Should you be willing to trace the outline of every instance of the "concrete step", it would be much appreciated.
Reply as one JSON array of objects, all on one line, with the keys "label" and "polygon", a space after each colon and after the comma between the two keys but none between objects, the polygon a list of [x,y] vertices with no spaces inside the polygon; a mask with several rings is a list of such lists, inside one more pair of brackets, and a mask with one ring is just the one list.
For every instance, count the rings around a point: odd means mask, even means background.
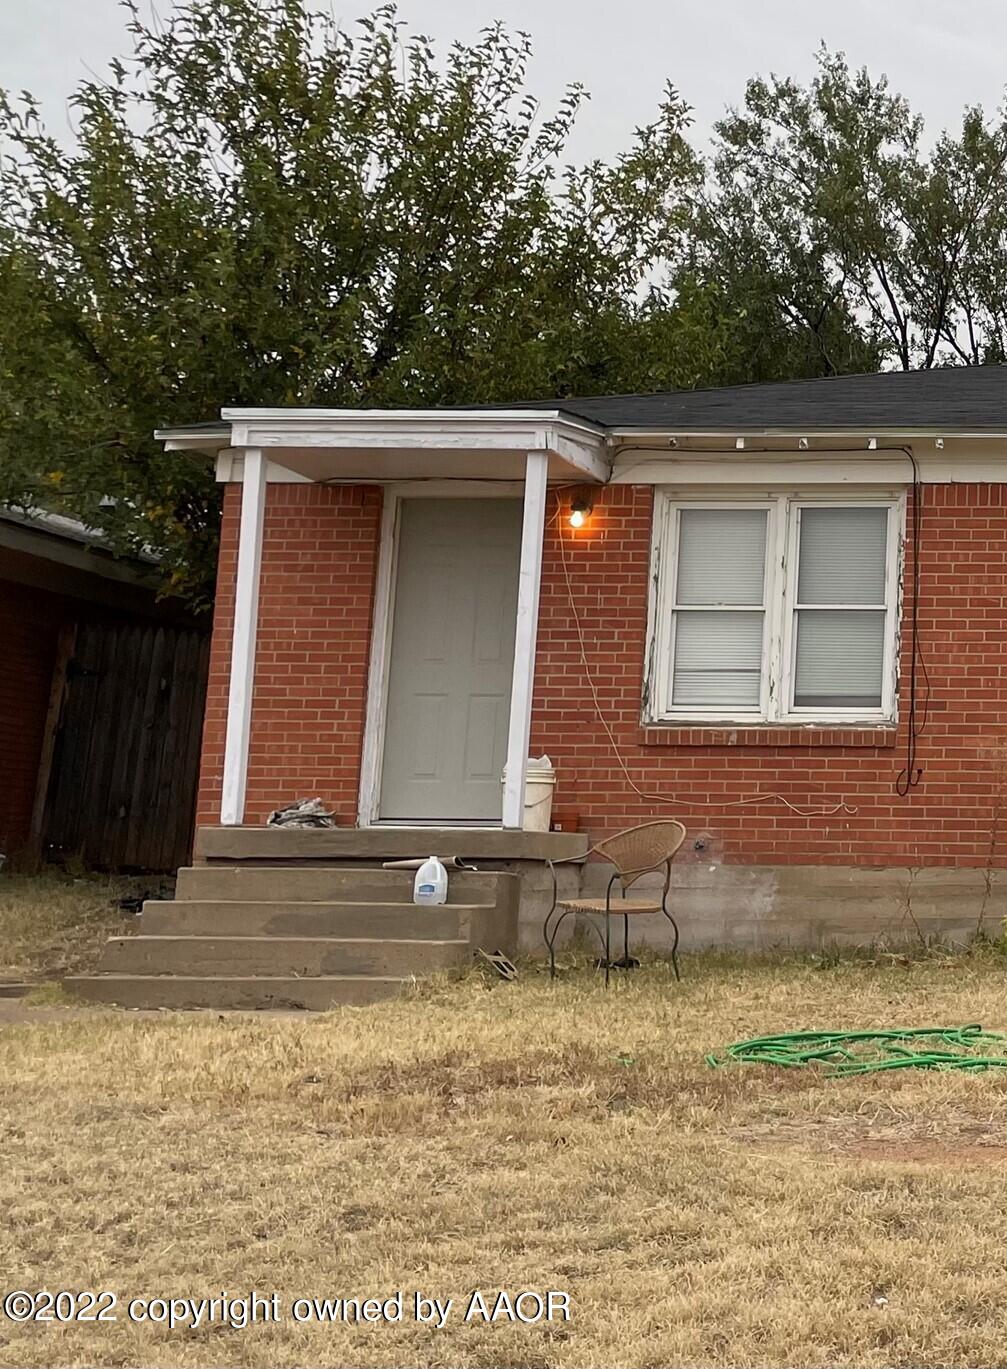
[{"label": "concrete step", "polygon": [[489,915],[493,910],[484,905],[455,904],[420,908],[411,903],[238,901],[193,900],[145,902],[139,929],[144,936],[264,936],[287,937],[388,938],[399,940],[466,940],[474,920]]},{"label": "concrete step", "polygon": [[[175,895],[177,901],[314,902],[366,902],[412,904],[414,872],[342,866],[282,865],[218,865],[183,868],[178,873]],[[496,902],[501,881],[517,878],[492,872],[450,871],[449,875],[448,904],[492,904]]]},{"label": "concrete step", "polygon": [[254,1010],[285,1009],[325,1010],[342,1005],[363,1006],[393,997],[411,984],[410,980],[364,976],[330,976],[301,978],[290,976],[253,977],[233,976],[168,976],[102,974],[70,977],[64,982],[70,991],[91,1002],[143,1009],[171,1008],[244,1009]]},{"label": "concrete step", "polygon": [[424,857],[432,853],[477,861],[484,859],[523,861],[584,859],[591,843],[584,834],[504,830],[500,828],[464,827],[388,827],[309,829],[260,826],[199,827],[196,834],[195,851],[197,861],[370,859],[377,864],[387,859]]},{"label": "concrete step", "polygon": [[202,976],[217,973],[227,977],[264,976],[326,977],[352,975],[398,978],[425,975],[470,961],[472,952],[467,940],[433,940],[351,939],[262,936],[139,936],[111,937],[105,947],[100,969],[108,974]]}]

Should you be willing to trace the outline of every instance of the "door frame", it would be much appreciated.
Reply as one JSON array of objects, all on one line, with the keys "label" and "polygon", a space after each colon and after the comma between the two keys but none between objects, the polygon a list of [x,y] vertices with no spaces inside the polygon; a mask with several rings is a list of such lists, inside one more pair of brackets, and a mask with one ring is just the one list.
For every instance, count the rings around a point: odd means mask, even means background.
[{"label": "door frame", "polygon": [[[431,479],[423,481],[401,482],[384,486],[372,619],[365,722],[361,759],[357,822],[360,828],[378,825],[391,827],[436,826],[436,821],[408,823],[380,819],[380,803],[395,596],[397,580],[401,505],[403,500],[415,498],[523,499],[524,481],[472,481]],[[502,799],[501,795],[501,817],[496,820],[467,822],[466,827],[502,827]]]}]

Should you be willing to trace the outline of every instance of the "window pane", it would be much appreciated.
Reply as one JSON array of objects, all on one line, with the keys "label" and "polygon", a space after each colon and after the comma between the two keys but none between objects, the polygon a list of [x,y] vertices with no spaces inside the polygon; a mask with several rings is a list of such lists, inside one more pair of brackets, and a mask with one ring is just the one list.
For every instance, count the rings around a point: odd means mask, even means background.
[{"label": "window pane", "polygon": [[800,530],[798,602],[804,604],[883,604],[885,600],[885,574],[888,510],[881,508],[819,508],[803,507],[800,512]]},{"label": "window pane", "polygon": [[767,525],[767,511],[747,509],[681,509],[680,514],[676,601],[680,604],[713,605],[763,605]]},{"label": "window pane", "polygon": [[800,610],[797,615],[796,663],[794,706],[799,708],[818,707],[850,707],[879,708],[881,703],[885,616],[883,611]]},{"label": "window pane", "polygon": [[704,708],[727,706],[758,708],[760,701],[761,665],[764,617],[762,612],[723,612],[687,610],[676,613],[673,706],[692,705]]}]

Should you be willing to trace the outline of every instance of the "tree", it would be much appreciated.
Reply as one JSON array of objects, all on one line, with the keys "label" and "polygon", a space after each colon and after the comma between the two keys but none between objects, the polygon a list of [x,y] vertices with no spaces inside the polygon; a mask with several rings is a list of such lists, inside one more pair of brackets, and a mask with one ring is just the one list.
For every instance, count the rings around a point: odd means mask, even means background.
[{"label": "tree", "polygon": [[864,70],[852,74],[843,56],[820,51],[818,73],[806,88],[779,76],[748,82],[743,110],[730,112],[716,127],[717,139],[710,182],[698,203],[694,247],[676,282],[699,281],[720,291],[737,306],[760,311],[788,327],[805,352],[807,364],[835,373],[891,365],[907,369],[951,362],[1000,361],[1007,355],[1007,199],[1004,195],[1007,128],[1002,120],[987,121],[980,109],[966,110],[959,135],[944,134],[929,152],[922,147],[923,126],[906,101]]},{"label": "tree", "polygon": [[55,506],[105,531],[116,547],[153,546],[161,555],[174,586],[205,602],[216,554],[216,492],[204,460],[160,452],[151,435],[156,426],[215,417],[221,405],[394,405],[489,401],[615,388],[625,379],[634,321],[649,308],[648,280],[677,247],[698,165],[686,142],[687,110],[670,87],[656,119],[613,164],[561,170],[559,162],[583,94],[572,85],[548,119],[523,87],[530,42],[495,25],[473,46],[454,44],[440,62],[426,37],[405,35],[392,8],[383,8],[348,35],[305,0],[188,0],[165,27],[145,25],[133,0],[124,0],[134,52],[104,79],[84,81],[74,95],[76,143],[68,150],[45,132],[32,96],[0,100],[0,321],[0,502]]}]

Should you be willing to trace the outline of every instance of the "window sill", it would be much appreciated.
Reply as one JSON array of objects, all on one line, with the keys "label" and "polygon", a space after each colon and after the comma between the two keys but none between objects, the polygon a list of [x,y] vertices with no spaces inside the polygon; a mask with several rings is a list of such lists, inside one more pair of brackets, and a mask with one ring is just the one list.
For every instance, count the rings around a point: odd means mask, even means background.
[{"label": "window sill", "polygon": [[867,724],[768,724],[654,723],[639,728],[638,741],[640,745],[652,747],[685,747],[692,746],[713,747],[756,746],[779,747],[895,747],[897,739],[897,727],[891,723]]}]

